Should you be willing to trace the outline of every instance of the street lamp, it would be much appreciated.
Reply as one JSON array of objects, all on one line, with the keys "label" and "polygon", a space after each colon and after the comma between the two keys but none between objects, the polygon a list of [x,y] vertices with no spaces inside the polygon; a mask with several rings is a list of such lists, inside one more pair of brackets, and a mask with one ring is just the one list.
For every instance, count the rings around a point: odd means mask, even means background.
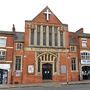
[{"label": "street lamp", "polygon": [[68,86],[68,80],[69,82],[68,77],[68,49],[66,47],[66,81]]}]

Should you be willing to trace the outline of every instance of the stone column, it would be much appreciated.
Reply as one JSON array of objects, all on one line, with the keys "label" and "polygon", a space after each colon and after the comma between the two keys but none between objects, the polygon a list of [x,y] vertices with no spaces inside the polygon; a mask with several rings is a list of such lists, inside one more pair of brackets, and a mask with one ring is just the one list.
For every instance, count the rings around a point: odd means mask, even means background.
[{"label": "stone column", "polygon": [[67,43],[66,40],[67,42],[66,37],[66,31],[64,31],[63,34],[63,47],[67,47]]},{"label": "stone column", "polygon": [[43,46],[43,25],[41,25],[40,34],[40,46]]},{"label": "stone column", "polygon": [[58,26],[58,47],[60,47],[60,28]]},{"label": "stone column", "polygon": [[35,25],[34,37],[34,44],[36,47],[37,43],[37,25]]}]

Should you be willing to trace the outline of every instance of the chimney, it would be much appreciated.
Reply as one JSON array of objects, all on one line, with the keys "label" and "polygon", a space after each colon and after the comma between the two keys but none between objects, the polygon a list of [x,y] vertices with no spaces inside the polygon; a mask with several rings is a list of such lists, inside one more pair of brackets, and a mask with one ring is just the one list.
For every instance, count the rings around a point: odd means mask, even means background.
[{"label": "chimney", "polygon": [[12,31],[15,33],[15,25],[13,23]]}]

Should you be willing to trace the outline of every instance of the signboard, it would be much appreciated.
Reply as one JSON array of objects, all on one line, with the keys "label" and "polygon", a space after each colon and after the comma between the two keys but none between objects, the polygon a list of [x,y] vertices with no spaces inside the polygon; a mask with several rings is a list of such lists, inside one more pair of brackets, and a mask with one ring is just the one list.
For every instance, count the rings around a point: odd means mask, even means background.
[{"label": "signboard", "polygon": [[81,60],[81,64],[90,64],[90,60]]},{"label": "signboard", "polygon": [[17,77],[21,76],[21,71],[20,70],[16,70],[16,75]]},{"label": "signboard", "polygon": [[33,72],[34,74],[34,65],[28,65],[28,73],[32,74]]},{"label": "signboard", "polygon": [[66,65],[61,65],[61,73],[64,74],[66,73]]},{"label": "signboard", "polygon": [[0,64],[0,69],[4,69],[9,71],[10,69],[10,64]]}]

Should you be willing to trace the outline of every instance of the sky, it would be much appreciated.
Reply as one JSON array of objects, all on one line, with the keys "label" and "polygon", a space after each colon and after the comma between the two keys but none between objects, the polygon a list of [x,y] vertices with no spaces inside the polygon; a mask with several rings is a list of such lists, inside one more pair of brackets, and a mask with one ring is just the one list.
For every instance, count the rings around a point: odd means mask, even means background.
[{"label": "sky", "polygon": [[36,17],[38,13],[40,13],[47,5],[51,10],[63,24],[68,24],[68,30],[72,32],[74,32],[81,28],[84,28],[84,32],[86,33],[90,33],[90,9],[89,11],[90,7],[90,0],[0,0],[0,30],[3,31],[3,30],[6,31],[11,31],[12,29],[12,24],[15,24],[16,30],[17,31],[23,32],[25,31],[24,26],[25,28],[25,20],[31,20],[35,17]]}]

